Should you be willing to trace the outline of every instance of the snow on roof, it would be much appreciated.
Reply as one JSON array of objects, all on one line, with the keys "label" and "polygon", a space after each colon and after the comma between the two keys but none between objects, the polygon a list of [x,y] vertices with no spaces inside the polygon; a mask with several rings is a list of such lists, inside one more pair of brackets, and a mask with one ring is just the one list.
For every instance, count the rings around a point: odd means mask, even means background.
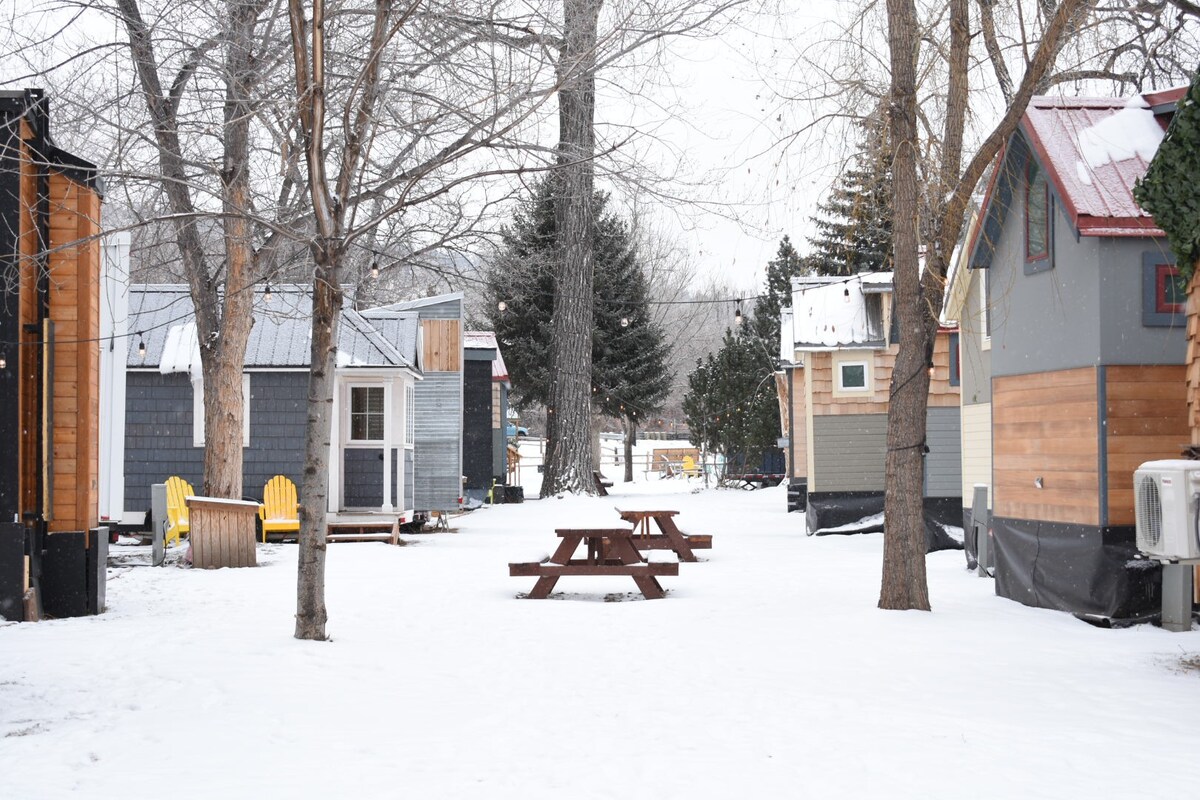
[{"label": "snow on roof", "polygon": [[1163,137],[1167,118],[1164,112],[1157,115],[1141,95],[1131,99],[1061,98],[1037,97],[1032,100],[1020,127],[1052,180],[1069,216],[1082,235],[1161,235],[1150,216],[1138,206],[1132,195],[1133,183],[1144,175]]},{"label": "snow on roof", "polygon": [[[866,295],[879,293],[891,287],[892,272],[858,274],[848,279],[842,278],[833,283],[811,284],[803,283],[792,289],[792,323],[791,327],[794,349],[831,348],[849,346],[878,346],[884,338],[880,320],[869,313]],[[783,343],[782,350],[787,351],[787,346]]]},{"label": "snow on roof", "polygon": [[[164,374],[174,372],[199,372],[199,353],[192,301],[186,286],[134,284],[130,287],[129,330],[145,344],[145,358],[139,357],[137,341],[128,349],[127,367],[156,367]],[[269,303],[263,290],[256,290],[254,302],[254,323],[248,340],[245,367],[285,367],[308,368],[310,359],[311,335],[311,289],[300,286],[273,286]],[[416,314],[380,314],[380,324],[349,308],[343,308],[338,329],[339,366],[416,368]]]},{"label": "snow on roof", "polygon": [[495,350],[496,355],[492,362],[492,379],[498,381],[509,382],[509,377],[506,366],[494,332],[488,331],[465,331],[464,336],[464,348],[471,349],[491,349]]}]

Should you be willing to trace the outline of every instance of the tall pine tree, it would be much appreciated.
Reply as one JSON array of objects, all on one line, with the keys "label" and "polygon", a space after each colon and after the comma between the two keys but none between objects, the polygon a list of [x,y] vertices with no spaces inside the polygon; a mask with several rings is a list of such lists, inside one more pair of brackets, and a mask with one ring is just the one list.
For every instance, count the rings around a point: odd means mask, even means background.
[{"label": "tall pine tree", "polygon": [[767,265],[765,293],[757,300],[754,311],[753,327],[757,335],[771,352],[777,351],[780,333],[780,308],[791,306],[791,278],[811,272],[810,268],[799,255],[786,234],[780,242],[776,255]]},{"label": "tall pine tree", "polygon": [[[670,390],[672,375],[668,367],[670,352],[663,330],[650,319],[648,284],[625,221],[607,209],[608,195],[598,191],[595,196],[596,215],[592,369],[593,405],[600,413],[637,423],[659,408]],[[512,381],[515,405],[547,404],[555,371],[550,363],[553,301],[556,288],[554,258],[557,239],[553,178],[535,185],[532,196],[516,211],[512,225],[503,229],[501,253],[488,271],[486,280],[487,314],[502,348]]]},{"label": "tall pine tree", "polygon": [[834,184],[826,201],[818,205],[818,215],[812,218],[818,232],[809,239],[810,253],[805,259],[806,265],[817,274],[837,276],[867,271],[885,271],[891,269],[892,214],[891,209],[891,161],[886,122],[877,115],[862,121],[863,135],[858,151]]}]

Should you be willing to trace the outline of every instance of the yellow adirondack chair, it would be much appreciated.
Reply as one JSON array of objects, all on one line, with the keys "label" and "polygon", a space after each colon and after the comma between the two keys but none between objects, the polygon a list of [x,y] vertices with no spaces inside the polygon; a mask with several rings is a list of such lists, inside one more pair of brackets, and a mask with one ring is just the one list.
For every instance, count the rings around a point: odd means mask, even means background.
[{"label": "yellow adirondack chair", "polygon": [[299,528],[297,491],[294,483],[284,475],[276,475],[264,485],[263,502],[260,506],[259,514],[262,525],[262,541],[266,542],[269,533],[297,533]]},{"label": "yellow adirondack chair", "polygon": [[180,543],[182,535],[188,534],[190,530],[188,509],[184,498],[195,495],[192,485],[180,477],[172,476],[166,480],[168,525],[164,538],[164,545],[170,545],[173,540],[176,545]]},{"label": "yellow adirondack chair", "polygon": [[690,455],[685,455],[682,460],[681,469],[682,473],[687,477],[699,477],[701,473],[694,460]]}]

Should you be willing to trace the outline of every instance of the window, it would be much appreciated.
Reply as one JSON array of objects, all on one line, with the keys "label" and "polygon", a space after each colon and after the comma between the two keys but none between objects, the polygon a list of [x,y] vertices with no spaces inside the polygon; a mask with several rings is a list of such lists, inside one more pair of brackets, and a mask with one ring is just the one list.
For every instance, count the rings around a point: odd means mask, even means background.
[{"label": "window", "polygon": [[350,421],[350,440],[356,442],[379,441],[384,440],[385,416],[385,388],[381,386],[355,386],[350,388],[351,398]]},{"label": "window", "polygon": [[1171,256],[1160,252],[1145,252],[1143,256],[1142,302],[1143,310],[1143,325],[1149,327],[1181,327],[1185,326],[1187,283],[1180,274]]},{"label": "window", "polygon": [[[201,375],[195,375],[192,382],[193,390],[193,438],[194,446],[202,448],[205,444],[204,409],[204,387]],[[242,374],[243,426],[243,447],[249,447],[251,422],[250,409],[250,376],[247,372]]]},{"label": "window", "polygon": [[837,364],[838,382],[838,390],[843,392],[866,391],[868,387],[867,383],[868,365],[866,361],[845,361]]},{"label": "window", "polygon": [[405,417],[406,421],[404,441],[406,445],[413,445],[415,442],[415,387],[410,384],[406,387],[405,404]]},{"label": "window", "polygon": [[1026,201],[1026,260],[1035,260],[1049,257],[1049,194],[1044,172],[1031,160],[1028,170]]},{"label": "window", "polygon": [[982,289],[980,293],[980,315],[982,319],[982,339],[981,348],[986,350],[991,348],[991,316],[990,312],[991,304],[990,269],[985,268],[978,271],[982,281]]},{"label": "window", "polygon": [[949,337],[949,357],[950,361],[949,378],[949,386],[960,386],[961,382],[960,333],[951,333]]}]

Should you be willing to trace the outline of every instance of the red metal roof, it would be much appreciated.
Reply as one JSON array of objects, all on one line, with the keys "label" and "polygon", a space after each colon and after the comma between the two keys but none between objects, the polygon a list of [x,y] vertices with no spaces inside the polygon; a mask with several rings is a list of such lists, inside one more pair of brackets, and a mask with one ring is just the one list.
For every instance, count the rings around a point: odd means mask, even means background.
[{"label": "red metal roof", "polygon": [[466,331],[464,335],[464,349],[493,349],[497,352],[492,362],[492,380],[509,382],[509,375],[494,332]]},{"label": "red metal roof", "polygon": [[[1034,97],[1022,120],[1021,129],[1054,183],[1067,215],[1081,235],[1102,236],[1163,236],[1151,217],[1138,206],[1132,195],[1134,182],[1145,174],[1154,148],[1147,149],[1145,137],[1138,138],[1137,132],[1145,133],[1146,115],[1154,114],[1158,130],[1163,130],[1173,108],[1163,108],[1182,95],[1183,89],[1151,94],[1133,100],[1113,99]],[[1097,134],[1110,140],[1106,143],[1118,148],[1128,145],[1141,151],[1113,160],[1097,159],[1095,155]],[[1127,119],[1133,126],[1122,125]]]}]

